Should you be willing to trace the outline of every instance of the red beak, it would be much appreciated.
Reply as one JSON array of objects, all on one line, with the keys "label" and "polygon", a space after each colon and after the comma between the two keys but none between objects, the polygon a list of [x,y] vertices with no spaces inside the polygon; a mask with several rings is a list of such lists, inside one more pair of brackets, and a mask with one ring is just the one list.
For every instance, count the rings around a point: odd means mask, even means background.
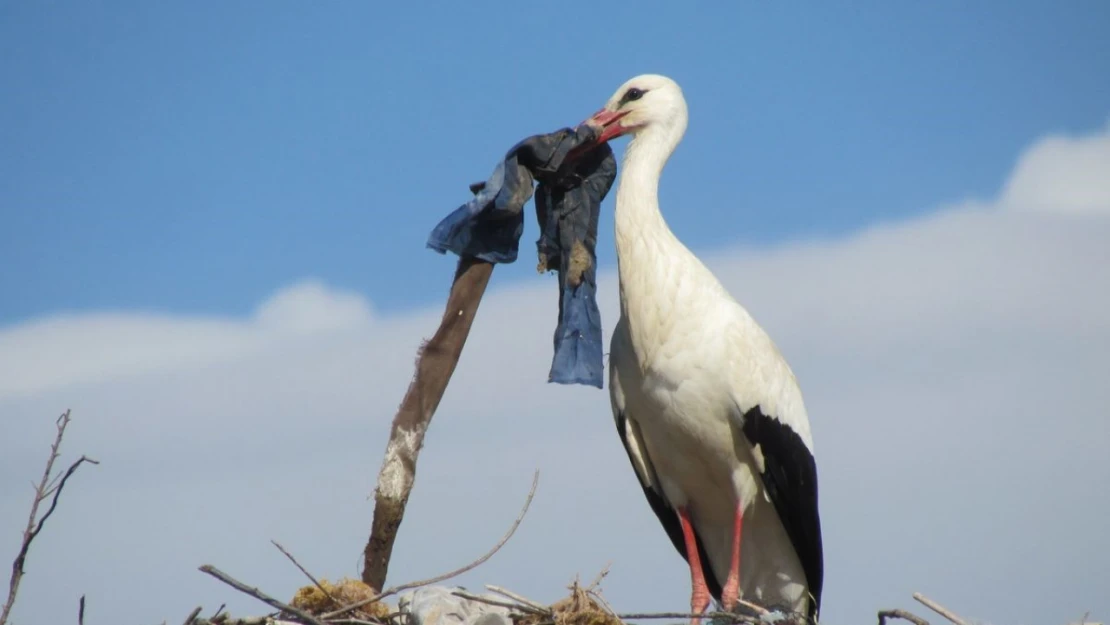
[{"label": "red beak", "polygon": [[587,124],[600,129],[600,134],[597,140],[598,143],[603,143],[620,136],[624,134],[626,130],[618,121],[625,116],[628,112],[615,112],[603,108],[582,123]]}]

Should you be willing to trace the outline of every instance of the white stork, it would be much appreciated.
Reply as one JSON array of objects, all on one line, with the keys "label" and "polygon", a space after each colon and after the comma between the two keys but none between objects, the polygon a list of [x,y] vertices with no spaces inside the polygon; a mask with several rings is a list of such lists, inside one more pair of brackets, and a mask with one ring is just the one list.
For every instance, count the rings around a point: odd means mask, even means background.
[{"label": "white stork", "polygon": [[619,272],[621,316],[613,332],[610,351],[610,396],[616,427],[649,503],[692,573],[692,612],[703,614],[713,596],[730,612],[742,598],[768,607],[803,614],[816,622],[821,599],[823,564],[816,469],[810,428],[802,396],[793,372],[768,335],[687,247],[669,229],[659,209],[657,190],[663,167],[687,130],[687,107],[681,89],[672,79],[657,75],[641,75],[626,82],[588,122],[602,129],[600,142],[631,133],[624,157],[616,199],[615,230]]}]

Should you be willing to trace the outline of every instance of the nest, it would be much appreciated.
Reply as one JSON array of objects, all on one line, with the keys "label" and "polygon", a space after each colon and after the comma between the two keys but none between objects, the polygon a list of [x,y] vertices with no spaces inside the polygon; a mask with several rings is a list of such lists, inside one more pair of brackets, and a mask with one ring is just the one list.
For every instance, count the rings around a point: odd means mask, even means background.
[{"label": "nest", "polygon": [[616,615],[590,596],[590,592],[575,581],[570,587],[571,592],[569,596],[556,602],[549,607],[550,615],[528,614],[514,618],[514,625],[550,625],[553,621],[554,625],[625,625]]},{"label": "nest", "polygon": [[[374,588],[360,581],[344,578],[333,584],[323,578],[319,580],[319,587],[312,585],[305,586],[299,589],[292,600],[290,605],[315,615],[320,615],[354,603],[372,598],[380,594]],[[384,620],[393,611],[380,600],[369,604],[350,611],[349,616],[365,620]]]}]

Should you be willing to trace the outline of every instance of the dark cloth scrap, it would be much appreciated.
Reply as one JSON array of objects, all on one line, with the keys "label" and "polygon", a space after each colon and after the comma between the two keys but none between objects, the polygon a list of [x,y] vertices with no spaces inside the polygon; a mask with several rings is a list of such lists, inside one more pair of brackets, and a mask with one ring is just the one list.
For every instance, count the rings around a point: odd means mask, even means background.
[{"label": "dark cloth scrap", "polygon": [[554,337],[554,353],[548,381],[565,384],[583,384],[603,388],[601,317],[596,300],[596,245],[600,206],[616,178],[617,168],[612,149],[606,144],[593,145],[598,132],[588,125],[525,138],[510,149],[486,182],[470,185],[474,197],[442,220],[432,232],[426,245],[441,253],[452,252],[461,257],[471,257],[494,263],[511,263],[516,260],[524,223],[523,207],[534,194],[541,235],[537,243],[540,272],[557,270],[560,289],[558,321]]}]

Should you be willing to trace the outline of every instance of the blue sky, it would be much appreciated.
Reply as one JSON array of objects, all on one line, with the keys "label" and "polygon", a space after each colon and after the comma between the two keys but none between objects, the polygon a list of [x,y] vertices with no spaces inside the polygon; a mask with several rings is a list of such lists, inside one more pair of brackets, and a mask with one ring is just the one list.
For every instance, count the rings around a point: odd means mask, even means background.
[{"label": "blue sky", "polygon": [[[522,137],[575,123],[597,108],[620,82],[643,71],[669,74],[683,85],[691,108],[691,127],[664,180],[662,201],[673,229],[696,250],[842,234],[878,221],[900,219],[954,197],[989,195],[1002,182],[1020,148],[1044,133],[1088,131],[1105,123],[1110,107],[1110,5],[1099,1],[976,3],[722,3],[693,10],[679,3],[574,3],[501,6],[495,3],[273,2],[222,3],[46,2],[0,4],[0,172],[0,324],[58,311],[134,308],[156,311],[244,314],[272,290],[301,277],[316,277],[365,294],[380,311],[440,301],[454,262],[423,248],[435,221],[468,198],[467,183],[484,179],[505,150]],[[499,270],[494,283],[536,279],[530,257],[537,231],[531,220],[522,241],[523,261]],[[600,263],[612,265],[611,211],[602,220]]]}]

